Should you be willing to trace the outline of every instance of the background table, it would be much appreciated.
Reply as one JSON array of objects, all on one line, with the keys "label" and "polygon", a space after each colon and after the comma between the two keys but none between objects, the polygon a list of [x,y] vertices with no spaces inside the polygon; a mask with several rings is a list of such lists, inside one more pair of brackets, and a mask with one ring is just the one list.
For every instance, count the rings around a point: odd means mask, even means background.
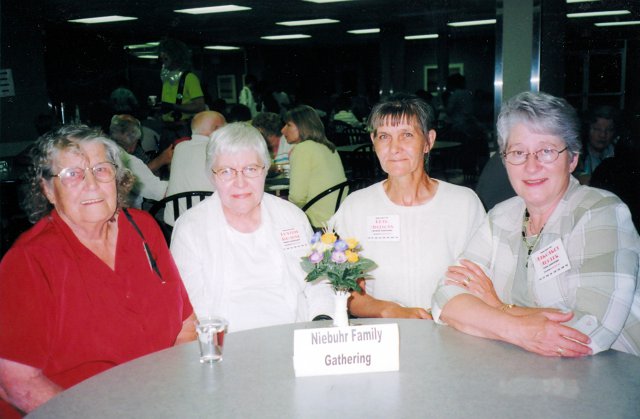
[{"label": "background table", "polygon": [[411,418],[422,417],[445,418],[640,418],[640,358],[615,351],[610,351],[582,359],[541,357],[505,343],[472,337],[426,320],[359,319],[356,323],[398,323],[400,328],[400,371],[394,372],[295,378],[292,361],[294,329],[329,326],[329,322],[306,323],[257,329],[227,335],[223,363],[212,365],[200,365],[198,348],[195,342],[155,353],[122,365],[91,378],[61,394],[31,414],[29,418],[200,418],[205,417],[242,418]]}]

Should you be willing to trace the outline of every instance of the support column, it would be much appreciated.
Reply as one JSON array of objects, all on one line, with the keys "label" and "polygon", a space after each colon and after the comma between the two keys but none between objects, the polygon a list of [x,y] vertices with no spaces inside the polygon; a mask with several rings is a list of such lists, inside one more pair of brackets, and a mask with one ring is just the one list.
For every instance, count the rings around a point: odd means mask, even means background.
[{"label": "support column", "polygon": [[404,28],[400,25],[390,25],[381,26],[380,39],[380,59],[381,67],[380,76],[381,80],[380,87],[380,94],[381,98],[387,96],[396,92],[403,91],[405,87],[404,82]]}]

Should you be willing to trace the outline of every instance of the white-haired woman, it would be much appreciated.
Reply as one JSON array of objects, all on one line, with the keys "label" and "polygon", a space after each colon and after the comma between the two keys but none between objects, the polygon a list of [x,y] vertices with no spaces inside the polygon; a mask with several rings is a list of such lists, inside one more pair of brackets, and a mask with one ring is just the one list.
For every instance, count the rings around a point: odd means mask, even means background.
[{"label": "white-haired woman", "polygon": [[294,205],[280,198],[264,193],[264,185],[267,171],[271,161],[265,141],[257,129],[243,123],[232,123],[216,131],[208,144],[206,169],[216,191],[213,195],[183,214],[177,221],[173,232],[171,250],[183,279],[197,316],[220,315],[228,319],[231,331],[309,320],[332,311],[332,292],[328,284],[309,284],[304,281],[305,274],[300,265],[300,258],[308,254],[312,230],[304,213]]},{"label": "white-haired woman", "polygon": [[609,348],[640,355],[640,291],[637,286],[640,239],[633,225],[629,209],[615,195],[598,189],[581,186],[571,175],[577,164],[580,145],[576,112],[565,100],[542,93],[525,92],[518,95],[504,105],[498,119],[499,145],[511,183],[518,196],[499,204],[491,211],[485,224],[471,241],[458,266],[451,266],[433,298],[433,318],[472,335],[505,341],[542,355],[575,357],[594,354]]}]

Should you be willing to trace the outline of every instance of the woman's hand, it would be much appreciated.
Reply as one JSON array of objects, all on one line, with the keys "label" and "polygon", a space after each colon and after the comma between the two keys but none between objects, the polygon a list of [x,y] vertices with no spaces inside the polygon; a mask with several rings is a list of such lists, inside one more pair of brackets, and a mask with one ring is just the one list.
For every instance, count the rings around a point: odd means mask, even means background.
[{"label": "woman's hand", "polygon": [[579,357],[593,354],[592,350],[587,346],[590,342],[590,338],[577,330],[565,325],[561,324],[570,320],[573,316],[572,312],[541,311],[534,314],[518,317],[518,326],[512,329],[512,336],[510,340],[517,345],[529,351],[547,356]]},{"label": "woman's hand", "polygon": [[448,285],[454,285],[468,290],[474,295],[481,299],[486,304],[495,308],[499,308],[503,306],[502,302],[498,297],[492,282],[490,278],[486,276],[483,270],[476,264],[463,258],[460,262],[462,266],[450,266],[446,273],[448,279],[444,282]]},{"label": "woman's hand", "polygon": [[419,307],[404,307],[395,305],[391,305],[385,309],[381,313],[381,317],[386,318],[402,318],[423,319],[427,319],[432,320],[433,318],[429,310],[424,309]]}]

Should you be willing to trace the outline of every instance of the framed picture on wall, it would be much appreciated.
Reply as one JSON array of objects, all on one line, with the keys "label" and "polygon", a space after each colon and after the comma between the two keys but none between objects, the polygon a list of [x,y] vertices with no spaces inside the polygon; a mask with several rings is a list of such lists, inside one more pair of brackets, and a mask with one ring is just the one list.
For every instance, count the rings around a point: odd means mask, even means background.
[{"label": "framed picture on wall", "polygon": [[[440,83],[438,79],[438,69],[437,65],[424,65],[424,90],[430,92],[434,95],[439,94],[437,89]],[[464,75],[464,63],[450,63],[448,75],[457,74]]]},{"label": "framed picture on wall", "polygon": [[217,78],[217,88],[218,98],[224,99],[228,103],[236,103],[237,99],[235,75],[218,75]]}]

